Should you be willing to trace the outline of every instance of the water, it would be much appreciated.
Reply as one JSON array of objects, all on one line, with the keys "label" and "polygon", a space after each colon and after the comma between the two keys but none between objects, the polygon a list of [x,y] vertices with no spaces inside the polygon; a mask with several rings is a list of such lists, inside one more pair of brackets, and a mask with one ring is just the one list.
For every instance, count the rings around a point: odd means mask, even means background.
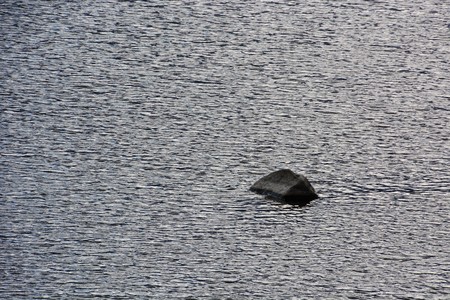
[{"label": "water", "polygon": [[[0,297],[7,299],[57,298],[170,299],[444,299],[450,297],[449,179],[450,29],[448,1],[353,1],[193,1],[83,1],[3,1],[0,5],[0,109],[0,189],[1,205]],[[321,196],[305,207],[282,205],[247,191],[258,178],[283,167],[306,175]]]}]

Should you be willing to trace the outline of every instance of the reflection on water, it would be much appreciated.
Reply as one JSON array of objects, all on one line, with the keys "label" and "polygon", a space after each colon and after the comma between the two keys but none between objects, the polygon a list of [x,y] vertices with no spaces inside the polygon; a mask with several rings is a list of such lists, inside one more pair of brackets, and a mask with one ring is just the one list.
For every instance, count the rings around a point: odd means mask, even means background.
[{"label": "reflection on water", "polygon": [[[158,4],[136,1],[99,1],[92,3],[5,1],[0,4],[1,27],[0,92],[0,177],[1,251],[0,294],[2,298],[128,298],[180,299],[243,298],[284,299],[339,298],[424,299],[449,297],[448,167],[449,163],[448,112],[450,93],[448,3],[442,2],[399,1],[392,3],[366,1],[336,2],[311,1],[306,4],[285,1],[279,2],[235,1],[208,3],[173,2]],[[282,167],[307,175],[321,197],[302,208],[279,204],[247,191],[251,184],[262,176]]]}]

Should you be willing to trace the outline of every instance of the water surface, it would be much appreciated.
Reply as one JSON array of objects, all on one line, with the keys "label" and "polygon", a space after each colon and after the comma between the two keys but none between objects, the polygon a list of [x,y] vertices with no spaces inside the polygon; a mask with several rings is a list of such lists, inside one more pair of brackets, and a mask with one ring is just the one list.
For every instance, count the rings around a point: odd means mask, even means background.
[{"label": "water surface", "polygon": [[[0,298],[11,299],[53,298],[176,299],[441,299],[450,298],[449,172],[450,34],[449,1],[307,1],[233,1],[206,1],[97,1],[91,2],[3,1],[0,5],[0,199],[1,241],[0,262]],[[258,178],[283,167],[306,175],[321,196],[303,208],[279,204],[247,191]]]}]

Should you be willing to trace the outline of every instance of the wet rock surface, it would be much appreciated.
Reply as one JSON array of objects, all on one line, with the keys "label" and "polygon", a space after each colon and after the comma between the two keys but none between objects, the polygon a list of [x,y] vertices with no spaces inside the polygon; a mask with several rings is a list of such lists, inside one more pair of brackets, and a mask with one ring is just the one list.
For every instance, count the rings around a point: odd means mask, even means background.
[{"label": "wet rock surface", "polygon": [[291,204],[298,205],[306,205],[311,201],[318,198],[318,196],[310,183],[306,177],[302,175],[294,173],[294,172],[288,169],[284,169],[273,172],[259,180],[250,187],[250,190],[256,193],[266,195],[270,198]]}]

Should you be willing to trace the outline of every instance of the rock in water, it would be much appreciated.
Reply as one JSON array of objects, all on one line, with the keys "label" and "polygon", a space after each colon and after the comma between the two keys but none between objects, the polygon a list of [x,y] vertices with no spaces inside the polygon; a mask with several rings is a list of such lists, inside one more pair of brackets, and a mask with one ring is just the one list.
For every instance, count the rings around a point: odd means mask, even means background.
[{"label": "rock in water", "polygon": [[306,205],[312,200],[318,198],[318,196],[310,183],[306,177],[295,173],[288,169],[283,169],[272,173],[260,179],[250,187],[250,191],[260,194],[266,195],[277,200],[291,204],[298,205]]}]

